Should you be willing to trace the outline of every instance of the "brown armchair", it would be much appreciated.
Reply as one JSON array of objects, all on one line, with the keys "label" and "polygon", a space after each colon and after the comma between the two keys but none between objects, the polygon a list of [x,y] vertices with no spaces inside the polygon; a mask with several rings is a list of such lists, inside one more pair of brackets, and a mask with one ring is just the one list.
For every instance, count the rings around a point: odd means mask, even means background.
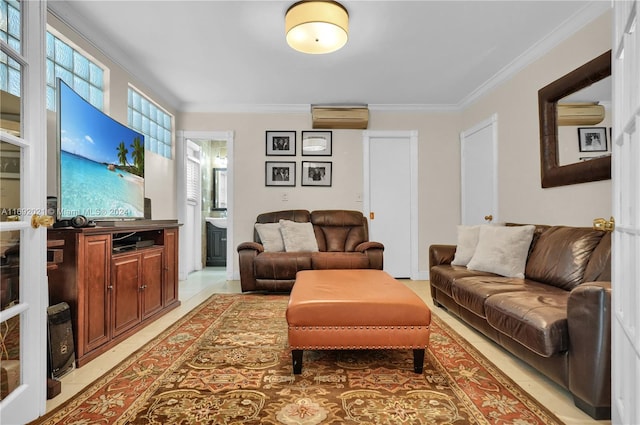
[{"label": "brown armchair", "polygon": [[289,292],[294,285],[296,273],[301,270],[322,269],[383,269],[383,247],[381,243],[368,241],[368,222],[361,212],[346,210],[324,210],[311,212],[304,210],[287,210],[259,214],[255,223],[277,223],[281,220],[289,220],[300,223],[311,222],[318,247],[318,252],[288,252],[284,251],[272,252],[266,251],[254,226],[254,242],[242,242],[238,247],[241,284],[242,291],[258,291]]}]

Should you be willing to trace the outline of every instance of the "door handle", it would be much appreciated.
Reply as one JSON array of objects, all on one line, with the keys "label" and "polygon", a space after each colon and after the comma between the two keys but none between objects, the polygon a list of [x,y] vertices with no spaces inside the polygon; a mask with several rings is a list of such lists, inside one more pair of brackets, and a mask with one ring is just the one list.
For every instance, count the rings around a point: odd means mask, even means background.
[{"label": "door handle", "polygon": [[611,232],[615,229],[615,222],[614,217],[610,217],[609,221],[603,218],[597,218],[593,220],[593,228],[596,230]]},{"label": "door handle", "polygon": [[39,228],[40,226],[45,227],[51,227],[53,224],[54,220],[52,216],[44,215],[33,214],[31,220],[31,226],[35,229]]},{"label": "door handle", "polygon": [[371,220],[373,220],[375,218],[375,214],[374,212],[370,212],[370,213],[369,215]]}]

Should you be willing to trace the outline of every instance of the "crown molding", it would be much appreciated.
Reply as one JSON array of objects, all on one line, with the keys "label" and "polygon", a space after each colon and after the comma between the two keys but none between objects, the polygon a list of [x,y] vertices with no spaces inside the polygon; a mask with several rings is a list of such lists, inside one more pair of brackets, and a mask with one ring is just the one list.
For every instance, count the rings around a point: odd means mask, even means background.
[{"label": "crown molding", "polygon": [[611,1],[601,0],[596,0],[586,5],[580,10],[567,19],[552,32],[528,49],[468,95],[457,105],[460,111],[470,106],[490,91],[504,83],[510,79],[523,69],[548,53],[554,48],[584,27],[585,26],[611,9]]}]

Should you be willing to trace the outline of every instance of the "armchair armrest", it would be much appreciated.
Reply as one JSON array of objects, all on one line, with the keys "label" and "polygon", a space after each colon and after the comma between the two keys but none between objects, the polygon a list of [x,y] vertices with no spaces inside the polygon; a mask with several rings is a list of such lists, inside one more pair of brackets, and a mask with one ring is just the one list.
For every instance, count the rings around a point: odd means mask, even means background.
[{"label": "armchair armrest", "polygon": [[581,284],[572,290],[568,300],[567,311],[569,338],[569,389],[573,393],[577,405],[583,404],[589,408],[597,410],[610,408],[611,386],[611,282],[600,281]]},{"label": "armchair armrest", "polygon": [[429,268],[438,265],[446,264],[450,264],[453,260],[455,255],[456,249],[456,245],[433,244],[429,248]]},{"label": "armchair armrest", "polygon": [[360,243],[356,246],[355,251],[365,253],[369,260],[369,267],[372,269],[383,270],[383,256],[384,246],[382,243],[373,241],[368,241]]}]

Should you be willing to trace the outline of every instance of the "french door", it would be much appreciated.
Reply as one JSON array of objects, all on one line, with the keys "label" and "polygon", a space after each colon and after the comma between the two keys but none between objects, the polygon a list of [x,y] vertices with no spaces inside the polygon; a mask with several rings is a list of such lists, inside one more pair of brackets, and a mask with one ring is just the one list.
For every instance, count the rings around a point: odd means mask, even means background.
[{"label": "french door", "polygon": [[637,26],[640,3],[636,1],[613,1],[614,8],[613,61],[612,65],[615,120],[613,128],[613,166],[612,175],[613,213],[616,221],[613,236],[612,259],[612,423],[617,424],[640,424],[640,309],[640,268],[638,262],[640,250],[640,155],[640,37]]},{"label": "french door", "polygon": [[7,23],[5,33],[7,42],[0,38],[1,58],[5,80],[2,85],[0,107],[0,252],[0,363],[4,370],[0,406],[0,424],[24,424],[44,414],[46,405],[46,310],[48,303],[46,272],[46,228],[41,227],[46,221],[46,136],[45,59],[46,1],[9,1],[2,4],[2,22]]}]

